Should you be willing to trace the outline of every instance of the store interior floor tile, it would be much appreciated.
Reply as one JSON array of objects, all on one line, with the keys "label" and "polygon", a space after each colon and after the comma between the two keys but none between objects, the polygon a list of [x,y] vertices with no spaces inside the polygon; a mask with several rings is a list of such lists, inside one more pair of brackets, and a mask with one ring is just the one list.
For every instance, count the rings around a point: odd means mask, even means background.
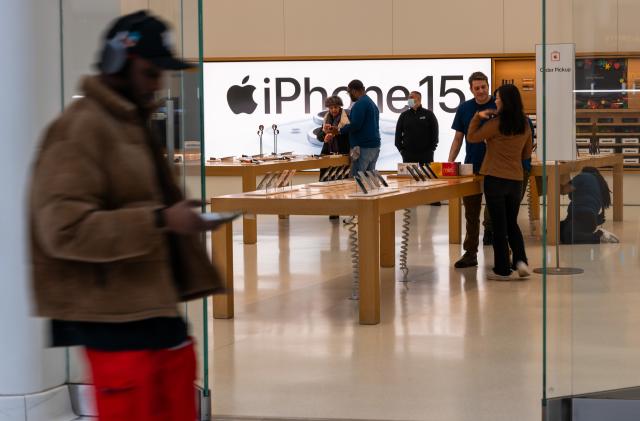
[{"label": "store interior floor tile", "polygon": [[[329,221],[327,217],[295,216],[280,221],[275,217],[259,217],[258,245],[242,244],[242,223],[234,224],[235,319],[214,321],[209,327],[214,342],[208,358],[214,417],[314,418],[327,419],[488,421],[540,419],[543,382],[543,276],[533,274],[529,280],[514,282],[487,281],[485,275],[492,263],[492,247],[481,247],[478,268],[455,270],[452,263],[459,257],[461,246],[448,244],[448,207],[421,206],[412,212],[408,257],[408,283],[397,282],[403,278],[398,267],[381,270],[381,324],[363,327],[357,323],[357,301],[351,300],[352,276],[347,228],[341,222]],[[640,335],[634,327],[640,319],[638,272],[638,220],[640,208],[626,206],[624,223],[612,223],[609,213],[606,228],[621,236],[622,244],[560,246],[561,265],[584,268],[584,275],[547,277],[547,397],[637,385],[640,363],[634,354],[640,345]],[[522,206],[520,220],[532,269],[542,265],[541,240],[530,236],[526,207]],[[396,212],[397,255],[400,251],[401,212]],[[550,266],[555,264],[555,247],[547,248]]]}]

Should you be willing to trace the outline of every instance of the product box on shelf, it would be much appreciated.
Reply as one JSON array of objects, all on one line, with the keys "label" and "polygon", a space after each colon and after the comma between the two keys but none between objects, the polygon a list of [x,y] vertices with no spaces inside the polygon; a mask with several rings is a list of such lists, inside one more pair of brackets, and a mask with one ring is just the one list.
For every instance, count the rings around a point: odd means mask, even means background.
[{"label": "product box on shelf", "polygon": [[634,137],[626,137],[621,139],[621,143],[624,144],[639,144],[640,142],[640,138]]},{"label": "product box on shelf", "polygon": [[589,155],[589,148],[578,148],[577,151],[578,155]]},{"label": "product box on shelf", "polygon": [[590,138],[576,138],[576,143],[579,144],[589,144],[591,142]]},{"label": "product box on shelf", "polygon": [[638,158],[624,158],[623,161],[624,164],[636,164],[640,163],[640,159]]},{"label": "product box on shelf", "polygon": [[600,138],[600,144],[614,144],[616,143],[616,139],[614,138]]},{"label": "product box on shelf", "polygon": [[611,154],[615,153],[615,149],[613,148],[600,148],[599,150],[600,154]]},{"label": "product box on shelf", "polygon": [[640,149],[640,148],[636,147],[630,147],[632,148],[626,147],[622,149],[622,153],[625,154],[638,154]]}]

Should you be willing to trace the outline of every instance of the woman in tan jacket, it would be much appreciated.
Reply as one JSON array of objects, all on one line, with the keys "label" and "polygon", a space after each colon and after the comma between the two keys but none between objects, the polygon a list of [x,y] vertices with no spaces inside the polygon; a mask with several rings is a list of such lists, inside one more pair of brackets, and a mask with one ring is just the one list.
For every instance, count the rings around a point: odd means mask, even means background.
[{"label": "woman in tan jacket", "polygon": [[[524,113],[520,93],[514,85],[508,84],[498,88],[496,98],[497,110],[489,109],[476,113],[469,126],[467,140],[473,143],[486,142],[487,150],[480,171],[484,176],[484,194],[494,232],[494,265],[493,270],[487,277],[494,280],[510,280],[516,278],[515,273],[521,278],[528,277],[530,273],[522,234],[517,223],[520,204],[523,173],[522,160],[527,159],[531,156],[531,130]],[[509,258],[509,246],[513,252],[513,260],[511,264]]]}]

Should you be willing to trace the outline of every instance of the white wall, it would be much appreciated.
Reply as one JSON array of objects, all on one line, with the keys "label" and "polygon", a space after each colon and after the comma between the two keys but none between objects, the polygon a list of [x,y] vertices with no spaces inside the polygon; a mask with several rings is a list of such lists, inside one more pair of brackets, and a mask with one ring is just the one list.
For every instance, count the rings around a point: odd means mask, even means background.
[{"label": "white wall", "polygon": [[65,105],[72,101],[72,96],[78,92],[78,80],[84,75],[96,72],[94,65],[97,61],[98,57],[97,53],[103,33],[109,23],[121,14],[119,0],[62,0],[64,68],[64,77]]},{"label": "white wall", "polygon": [[15,395],[33,393],[62,384],[65,379],[64,350],[46,349],[46,325],[40,320],[31,317],[30,286],[27,229],[27,214],[25,193],[31,160],[36,142],[44,126],[60,109],[60,79],[58,2],[43,2],[35,0],[2,0],[0,6],[4,12],[0,16],[0,50],[7,61],[0,69],[4,97],[0,104],[3,152],[0,156],[0,177],[8,182],[3,183],[3,201],[0,222],[0,283],[3,291],[0,295],[0,330],[2,337],[0,348],[0,395]]}]

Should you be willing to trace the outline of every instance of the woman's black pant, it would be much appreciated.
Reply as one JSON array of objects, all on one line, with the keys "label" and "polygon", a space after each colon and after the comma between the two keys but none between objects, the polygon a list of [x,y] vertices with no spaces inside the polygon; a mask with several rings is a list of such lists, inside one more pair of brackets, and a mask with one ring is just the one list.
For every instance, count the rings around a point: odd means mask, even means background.
[{"label": "woman's black pant", "polygon": [[594,233],[598,225],[597,216],[594,212],[582,212],[578,211],[576,212],[570,212],[565,220],[561,221],[560,226],[560,239],[562,244],[595,244],[599,243],[601,234]]},{"label": "woman's black pant", "polygon": [[[484,176],[484,190],[486,205],[488,207],[493,229],[494,269],[495,274],[508,276],[514,266],[521,261],[528,264],[523,237],[517,222],[521,199],[522,181],[501,178],[490,176]],[[513,253],[513,265],[510,264],[509,253],[509,246]]]}]

